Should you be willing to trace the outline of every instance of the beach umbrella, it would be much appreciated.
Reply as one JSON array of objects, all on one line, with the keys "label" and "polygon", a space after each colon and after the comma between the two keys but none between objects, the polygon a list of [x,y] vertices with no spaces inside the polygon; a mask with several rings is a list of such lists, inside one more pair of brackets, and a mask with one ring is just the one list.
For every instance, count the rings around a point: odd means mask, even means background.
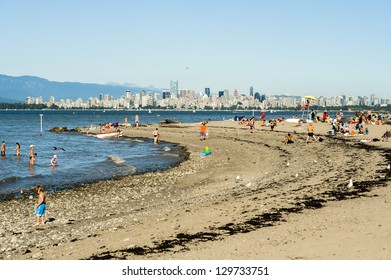
[{"label": "beach umbrella", "polygon": [[306,96],[301,97],[309,100],[317,100],[317,98],[313,96],[308,95]]}]

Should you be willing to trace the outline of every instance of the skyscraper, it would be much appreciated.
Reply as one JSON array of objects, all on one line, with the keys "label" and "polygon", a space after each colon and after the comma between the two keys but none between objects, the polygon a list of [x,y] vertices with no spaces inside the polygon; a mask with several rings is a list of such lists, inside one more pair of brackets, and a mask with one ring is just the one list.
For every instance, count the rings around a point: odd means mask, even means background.
[{"label": "skyscraper", "polygon": [[179,94],[178,85],[178,80],[171,80],[170,83],[170,87],[171,97],[174,98],[178,98],[178,92]]},{"label": "skyscraper", "polygon": [[374,106],[375,104],[375,95],[374,94],[370,94],[370,105]]},{"label": "skyscraper", "polygon": [[209,98],[210,94],[210,88],[205,88],[205,96],[206,94]]},{"label": "skyscraper", "polygon": [[224,97],[229,98],[229,90],[228,89],[224,89]]},{"label": "skyscraper", "polygon": [[250,88],[250,96],[253,96],[254,95],[254,91],[252,85]]},{"label": "skyscraper", "polygon": [[126,98],[130,99],[131,97],[131,91],[130,90],[126,90],[126,96],[125,94]]},{"label": "skyscraper", "polygon": [[171,96],[171,92],[166,90],[164,91],[163,92],[163,99],[169,99]]},{"label": "skyscraper", "polygon": [[254,98],[255,100],[256,98],[259,102],[263,101],[261,99],[261,96],[259,92],[256,92]]},{"label": "skyscraper", "polygon": [[238,98],[239,94],[238,90],[236,89],[235,89],[233,94],[235,98]]}]

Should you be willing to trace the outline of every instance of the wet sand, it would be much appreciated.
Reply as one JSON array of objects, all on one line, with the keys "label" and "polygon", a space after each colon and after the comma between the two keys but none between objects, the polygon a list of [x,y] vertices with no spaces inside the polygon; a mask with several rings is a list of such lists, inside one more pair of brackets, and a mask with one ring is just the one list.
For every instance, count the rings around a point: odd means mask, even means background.
[{"label": "wet sand", "polygon": [[[279,123],[274,130],[256,125],[255,133],[250,133],[249,127],[241,126],[232,121],[207,123],[209,139],[201,142],[198,133],[200,123],[153,126],[124,129],[124,136],[150,141],[153,146],[153,130],[158,126],[162,140],[182,145],[188,160],[173,168],[162,171],[81,185],[76,189],[49,195],[46,226],[34,227],[34,200],[27,198],[0,203],[2,219],[0,226],[0,259],[195,259],[387,259],[391,259],[391,221],[388,216],[391,209],[390,174],[386,166],[391,163],[391,142],[381,142],[361,143],[362,139],[379,138],[390,126],[369,126],[369,136],[327,136],[330,125],[315,122],[315,134],[323,134],[324,141],[305,143],[306,135],[304,127],[285,122]],[[282,145],[288,131],[294,133],[296,144]],[[199,156],[207,145],[213,153],[208,156]],[[347,187],[351,178],[354,187]],[[164,150],[164,143],[159,144]]]}]

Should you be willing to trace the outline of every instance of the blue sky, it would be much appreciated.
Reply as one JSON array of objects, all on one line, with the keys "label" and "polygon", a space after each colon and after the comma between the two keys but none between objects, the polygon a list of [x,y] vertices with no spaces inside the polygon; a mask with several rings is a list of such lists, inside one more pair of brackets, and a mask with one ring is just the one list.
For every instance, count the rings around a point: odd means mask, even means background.
[{"label": "blue sky", "polygon": [[238,89],[240,93],[248,94],[250,85],[255,90],[269,95],[282,94],[333,96],[344,94],[356,96],[374,94],[379,97],[391,98],[391,1],[332,1],[289,1],[243,0],[237,1],[199,0],[195,1],[153,0],[138,1],[128,0],[96,1],[0,0],[0,73],[13,76],[30,75],[39,76],[50,80],[101,83],[132,83],[144,86],[152,85],[162,88],[169,88],[170,80],[179,80],[179,88],[187,88],[202,92],[205,87],[210,87],[213,93],[225,89]]}]

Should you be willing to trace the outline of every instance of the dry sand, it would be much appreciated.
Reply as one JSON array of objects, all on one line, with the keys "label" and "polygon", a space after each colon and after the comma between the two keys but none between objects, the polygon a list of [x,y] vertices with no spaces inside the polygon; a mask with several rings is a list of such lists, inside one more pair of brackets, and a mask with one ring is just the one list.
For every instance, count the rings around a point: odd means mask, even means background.
[{"label": "dry sand", "polygon": [[[233,121],[208,122],[209,139],[201,142],[198,135],[199,123],[158,126],[162,140],[177,143],[186,148],[188,159],[177,166],[167,170],[141,175],[130,176],[115,180],[84,184],[77,189],[49,195],[47,213],[48,223],[44,226],[34,227],[34,217],[31,213],[35,200],[25,199],[0,202],[2,220],[0,227],[0,259],[165,259],[207,259],[276,259],[280,260],[299,259],[340,259],[391,260],[391,220],[389,216],[391,208],[390,173],[386,168],[391,162],[391,142],[360,143],[362,139],[379,138],[390,126],[369,126],[369,136],[328,136],[329,125],[318,123],[314,124],[316,134],[324,134],[325,141],[305,143],[306,133],[304,127],[282,122],[272,131],[268,128],[256,126],[255,133]],[[156,126],[123,129],[125,136],[151,141]],[[288,131],[295,134],[296,144],[281,145]],[[199,156],[206,146],[212,150],[212,154],[204,157]],[[353,187],[347,188],[349,179],[353,179]]]}]

